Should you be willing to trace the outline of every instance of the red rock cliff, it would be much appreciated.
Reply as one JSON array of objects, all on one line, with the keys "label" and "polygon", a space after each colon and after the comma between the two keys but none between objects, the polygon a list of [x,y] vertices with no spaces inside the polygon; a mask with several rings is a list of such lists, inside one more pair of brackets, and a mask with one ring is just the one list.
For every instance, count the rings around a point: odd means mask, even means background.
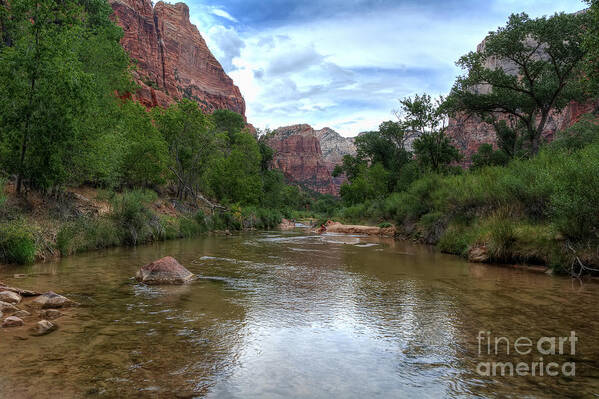
[{"label": "red rock cliff", "polygon": [[165,107],[177,100],[186,98],[196,101],[207,113],[218,109],[229,109],[245,116],[245,102],[238,88],[224,71],[219,63],[211,53],[196,26],[189,22],[189,8],[184,3],[170,4],[159,2],[153,8],[150,0],[109,0],[114,12],[117,23],[124,29],[124,36],[121,42],[131,57],[137,63],[136,80],[141,87],[134,96],[147,107],[161,106]]},{"label": "red rock cliff", "polygon": [[334,181],[331,175],[334,164],[325,160],[323,156],[319,140],[313,128],[308,125],[295,125],[276,129],[268,140],[268,144],[275,152],[273,163],[273,167],[282,171],[289,182],[294,183],[320,193],[325,194],[338,195],[341,181]]}]

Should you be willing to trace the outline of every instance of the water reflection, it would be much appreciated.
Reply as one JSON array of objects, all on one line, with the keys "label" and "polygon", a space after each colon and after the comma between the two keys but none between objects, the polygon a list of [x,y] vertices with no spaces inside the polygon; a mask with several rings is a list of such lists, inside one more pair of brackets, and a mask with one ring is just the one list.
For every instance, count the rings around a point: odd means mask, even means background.
[{"label": "water reflection", "polygon": [[[57,289],[84,305],[70,318],[59,319],[60,330],[46,337],[28,338],[23,332],[0,330],[0,351],[12,366],[0,369],[0,396],[9,398],[46,396],[79,397],[86,394],[103,397],[128,396],[173,397],[305,398],[422,397],[584,397],[599,392],[598,301],[596,285],[572,286],[570,281],[516,270],[470,264],[409,243],[364,237],[332,235],[319,236],[288,232],[219,236],[173,242],[135,249],[119,249],[69,258],[57,263],[0,271],[0,280],[36,290]],[[476,338],[479,330],[492,330],[497,336],[557,336],[575,329],[580,337],[577,377],[571,381],[560,378],[484,378],[475,373],[479,358]],[[140,265],[170,254],[201,277],[191,285],[180,287],[145,287],[131,279]],[[14,273],[26,274],[25,278],[14,279]]]}]

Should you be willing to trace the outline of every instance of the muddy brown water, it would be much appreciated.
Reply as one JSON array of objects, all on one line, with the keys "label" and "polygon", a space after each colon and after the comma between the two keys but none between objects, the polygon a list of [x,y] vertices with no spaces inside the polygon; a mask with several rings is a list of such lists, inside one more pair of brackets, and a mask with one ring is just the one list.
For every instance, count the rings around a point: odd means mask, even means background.
[{"label": "muddy brown water", "polygon": [[[406,242],[334,235],[317,236],[300,232],[259,232],[228,236],[213,236],[136,248],[122,248],[70,257],[55,263],[0,269],[0,279],[11,285],[42,291],[53,289],[82,304],[57,322],[60,329],[44,337],[30,337],[24,329],[0,330],[0,398],[97,397],[316,398],[442,398],[498,397],[529,398],[597,397],[599,393],[599,285],[506,268],[469,264],[461,259]],[[545,363],[575,363],[575,374],[503,376],[484,375],[481,362],[533,363],[541,357],[536,348],[529,355],[507,354],[502,340],[497,354],[488,354],[479,332],[514,341],[519,338],[566,337],[574,331],[578,339],[573,355],[567,342],[563,354],[542,356]],[[168,254],[173,256],[200,278],[194,284],[177,287],[146,287],[131,279],[140,266]]]}]

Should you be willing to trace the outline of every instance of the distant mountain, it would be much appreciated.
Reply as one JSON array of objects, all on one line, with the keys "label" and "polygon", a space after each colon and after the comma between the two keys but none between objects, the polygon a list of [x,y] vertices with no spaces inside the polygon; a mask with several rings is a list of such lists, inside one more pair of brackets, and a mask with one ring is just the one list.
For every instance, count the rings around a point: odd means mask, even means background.
[{"label": "distant mountain", "polygon": [[356,148],[354,142],[354,138],[345,138],[335,131],[327,127],[320,130],[315,130],[316,137],[320,140],[320,144],[324,158],[329,162],[336,164],[341,164],[344,155],[356,155]]},{"label": "distant mountain", "polygon": [[344,154],[356,154],[352,139],[344,138],[331,129],[327,128],[316,131],[308,124],[301,124],[277,128],[268,138],[268,143],[275,152],[273,163],[273,167],[282,171],[289,182],[323,194],[338,195],[340,186],[346,179],[342,177],[332,178],[332,172],[336,164],[340,163]]}]

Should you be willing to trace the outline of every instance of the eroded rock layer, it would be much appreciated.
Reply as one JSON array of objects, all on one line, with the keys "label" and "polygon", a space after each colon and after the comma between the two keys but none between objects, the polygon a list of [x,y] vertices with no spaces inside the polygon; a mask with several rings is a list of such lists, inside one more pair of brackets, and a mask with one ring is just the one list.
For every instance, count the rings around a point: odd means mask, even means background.
[{"label": "eroded rock layer", "polygon": [[140,87],[134,97],[147,107],[161,106],[165,107],[177,100],[187,98],[197,102],[207,113],[219,109],[229,109],[245,116],[245,102],[238,88],[224,71],[219,63],[210,51],[196,26],[190,23],[188,6],[184,3],[170,4],[159,2],[153,7],[151,0],[109,0],[114,12],[117,23],[124,29],[124,36],[121,42],[123,46],[137,65],[136,80]]}]

